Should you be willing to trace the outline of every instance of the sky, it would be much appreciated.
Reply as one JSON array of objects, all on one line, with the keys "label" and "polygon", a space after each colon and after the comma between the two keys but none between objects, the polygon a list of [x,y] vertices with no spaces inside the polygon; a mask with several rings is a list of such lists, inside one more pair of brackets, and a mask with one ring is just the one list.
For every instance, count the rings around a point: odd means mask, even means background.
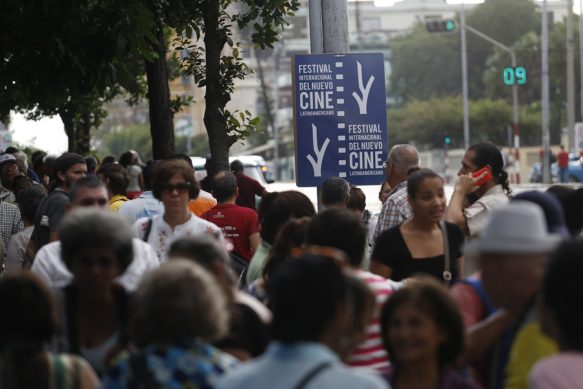
[{"label": "sky", "polygon": [[68,143],[63,124],[59,116],[44,118],[38,121],[32,121],[26,120],[24,116],[19,114],[12,114],[9,128],[12,132],[12,138],[13,142],[23,146],[31,146],[42,150],[54,155],[58,155],[67,150]]}]

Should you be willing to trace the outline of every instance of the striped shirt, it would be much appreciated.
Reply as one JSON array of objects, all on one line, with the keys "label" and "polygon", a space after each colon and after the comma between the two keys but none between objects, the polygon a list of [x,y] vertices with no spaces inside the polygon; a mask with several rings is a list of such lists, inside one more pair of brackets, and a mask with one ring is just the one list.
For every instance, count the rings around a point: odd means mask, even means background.
[{"label": "striped shirt", "polygon": [[389,296],[395,291],[390,282],[390,281],[379,276],[363,270],[356,270],[355,275],[369,287],[374,293],[376,297],[376,306],[372,321],[366,328],[366,339],[352,353],[347,360],[347,364],[352,367],[364,367],[371,368],[381,373],[386,372],[390,366],[389,358],[384,348],[381,334],[380,321],[380,313],[383,305]]}]

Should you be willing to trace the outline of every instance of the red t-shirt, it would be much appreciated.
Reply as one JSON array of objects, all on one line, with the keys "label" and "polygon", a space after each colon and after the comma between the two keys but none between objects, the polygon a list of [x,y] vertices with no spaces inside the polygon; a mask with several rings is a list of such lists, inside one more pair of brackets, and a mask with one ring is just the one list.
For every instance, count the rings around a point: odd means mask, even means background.
[{"label": "red t-shirt", "polygon": [[234,252],[249,262],[253,254],[249,240],[249,236],[260,231],[258,219],[256,212],[251,209],[233,204],[217,204],[216,206],[202,214],[201,218],[210,221],[222,229],[224,237],[232,243]]},{"label": "red t-shirt", "polygon": [[559,167],[562,168],[567,168],[569,164],[569,156],[567,152],[566,151],[562,151],[558,153],[557,158],[557,162]]},{"label": "red t-shirt", "polygon": [[256,209],[255,200],[255,195],[261,196],[265,193],[265,189],[259,182],[252,178],[246,175],[242,172],[238,172],[234,174],[237,180],[237,184],[239,191],[239,195],[236,200],[236,204],[245,207]]}]

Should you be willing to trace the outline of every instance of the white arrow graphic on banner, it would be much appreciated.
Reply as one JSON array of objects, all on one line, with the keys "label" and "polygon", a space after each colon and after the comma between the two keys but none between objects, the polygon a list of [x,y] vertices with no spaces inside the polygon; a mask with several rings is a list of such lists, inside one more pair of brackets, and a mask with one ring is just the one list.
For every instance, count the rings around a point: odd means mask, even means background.
[{"label": "white arrow graphic on banner", "polygon": [[316,162],[311,154],[306,157],[311,164],[314,171],[314,177],[322,177],[322,172],[321,174],[322,169],[323,157],[326,150],[330,141],[328,138],[326,138],[321,148],[318,151],[318,145],[317,128],[313,123],[312,126],[313,147],[317,160]]},{"label": "white arrow graphic on banner", "polygon": [[355,92],[352,93],[352,95],[355,99],[359,107],[360,114],[367,114],[367,102],[369,93],[373,82],[376,77],[372,76],[368,80],[366,87],[364,87],[362,71],[362,65],[357,61],[358,80],[360,92],[362,93],[362,98]]}]

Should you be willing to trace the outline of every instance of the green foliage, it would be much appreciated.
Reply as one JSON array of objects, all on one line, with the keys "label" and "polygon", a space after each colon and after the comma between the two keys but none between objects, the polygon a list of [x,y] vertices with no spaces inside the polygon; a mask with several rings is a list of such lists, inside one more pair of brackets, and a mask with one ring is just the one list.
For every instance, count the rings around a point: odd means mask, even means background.
[{"label": "green foliage", "polygon": [[[133,149],[137,151],[144,162],[152,159],[152,141],[149,128],[146,126],[137,125],[137,126],[128,127],[116,132],[112,132],[104,135],[103,139],[98,140],[96,150],[99,155],[104,156],[110,154],[119,157],[121,154],[129,149]],[[192,137],[191,142],[191,150],[189,154],[193,156],[204,156],[209,153],[208,138],[207,134],[200,134]],[[188,154],[188,138],[184,136],[180,136],[176,138],[176,152],[181,153]]]},{"label": "green foliage", "polygon": [[[273,0],[267,2],[263,0],[240,0],[237,7],[232,6],[233,0],[221,0],[218,10],[217,41],[220,49],[231,54],[220,56],[219,65],[219,76],[217,80],[216,90],[219,95],[218,101],[209,101],[207,95],[207,104],[214,104],[218,110],[225,132],[231,138],[231,144],[238,139],[243,139],[255,131],[255,127],[259,122],[259,118],[252,118],[249,112],[230,112],[224,108],[234,90],[236,80],[241,80],[251,73],[240,54],[242,49],[243,43],[233,41],[234,25],[240,30],[252,28],[251,39],[256,46],[263,48],[272,46],[279,38],[279,29],[286,25],[286,15],[292,15],[299,6],[299,0]],[[200,39],[210,27],[204,13],[210,12],[211,5],[207,5],[200,8],[199,13],[193,13],[192,18],[184,27],[173,42],[174,49],[181,52],[183,70],[194,77],[195,83],[200,87],[206,87],[208,82],[208,75],[207,50],[201,43]],[[207,127],[208,132],[214,129]]]},{"label": "green foliage", "polygon": [[[516,53],[518,66],[523,66],[527,69],[528,77],[527,84],[519,87],[519,99],[522,104],[529,104],[540,100],[541,88],[541,71],[540,40],[538,35],[534,32],[529,32],[521,37],[513,46]],[[484,94],[488,98],[502,97],[511,102],[512,88],[504,85],[502,75],[504,67],[511,65],[511,61],[510,56],[507,52],[500,49],[496,49],[493,55],[488,58],[483,76],[483,81],[485,85],[485,90]]]},{"label": "green foliage", "polygon": [[102,103],[121,93],[128,93],[135,97],[145,93],[144,84],[139,76],[143,71],[143,57],[147,57],[150,52],[149,43],[152,38],[153,17],[141,1],[128,1],[104,0],[100,1],[46,0],[41,3],[7,0],[0,3],[0,38],[3,60],[0,65],[0,117],[12,110],[29,113],[30,118],[37,119],[43,116],[58,114],[63,117],[68,135],[77,138],[77,130],[82,129],[87,133],[81,138],[88,139],[88,129],[99,124],[103,116]]},{"label": "green foliage", "polygon": [[143,161],[146,161],[152,159],[152,146],[149,128],[145,126],[136,125],[131,127],[125,128],[119,131],[106,134],[96,147],[97,152],[102,156],[111,154],[119,158],[121,154],[129,149],[137,150]]},{"label": "green foliage", "polygon": [[[428,34],[423,25],[419,24],[407,35],[397,40],[392,47],[394,61],[391,76],[392,94],[402,103],[414,99],[425,100],[432,97],[449,96],[461,93],[460,66],[460,34]],[[533,2],[529,0],[489,0],[469,11],[466,20],[468,25],[505,44],[510,46],[527,32],[539,32],[540,17]],[[470,97],[474,99],[484,98],[484,71],[487,66],[487,60],[495,51],[493,45],[467,31],[468,75]],[[506,95],[496,95],[495,98],[500,98]]]},{"label": "green foliage", "polygon": [[397,97],[399,101],[406,102],[413,99],[424,100],[434,97],[451,95],[459,93],[460,88],[459,77],[460,72],[459,49],[458,39],[456,35],[442,34],[428,34],[423,24],[418,23],[411,34],[397,40],[392,47],[394,51],[391,76],[391,95]]},{"label": "green foliage", "polygon": [[[401,107],[394,108],[389,110],[389,139],[392,144],[411,142],[418,145],[428,145],[434,147],[442,147],[444,136],[449,135],[452,139],[451,147],[463,147],[463,117],[461,97],[455,95],[454,97],[434,98],[424,101],[414,100]],[[500,145],[508,145],[508,132],[511,127],[512,119],[512,108],[505,100],[499,100],[481,99],[470,103],[470,114],[471,142],[490,141]],[[540,106],[533,105],[522,108],[521,142],[523,146],[540,144]]]}]

